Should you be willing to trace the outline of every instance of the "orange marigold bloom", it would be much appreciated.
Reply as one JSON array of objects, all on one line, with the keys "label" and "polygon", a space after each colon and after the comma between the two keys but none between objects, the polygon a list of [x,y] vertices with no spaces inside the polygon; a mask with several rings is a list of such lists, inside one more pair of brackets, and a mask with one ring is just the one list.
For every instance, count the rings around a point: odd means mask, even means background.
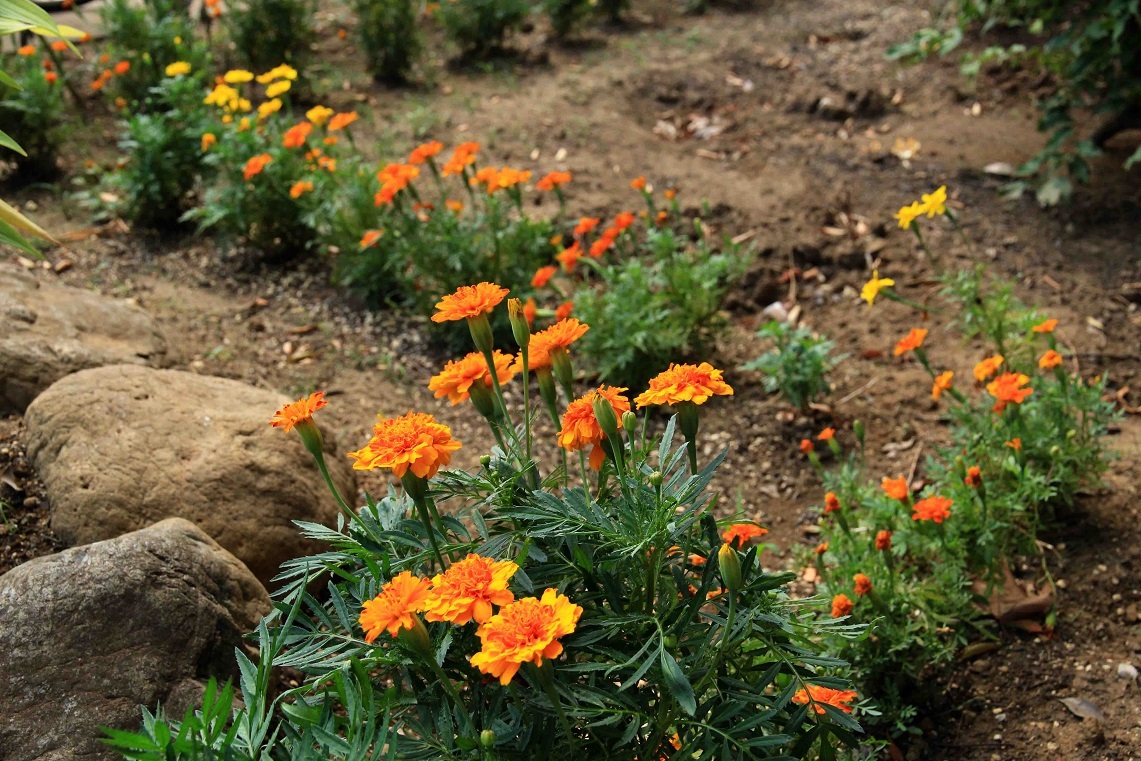
[{"label": "orange marigold bloom", "polygon": [[814,685],[807,685],[805,689],[801,689],[794,694],[792,701],[801,705],[806,705],[811,702],[816,713],[821,715],[825,713],[824,705],[828,705],[850,714],[854,708],[849,703],[858,696],[858,692],[838,690]]},{"label": "orange marigold bloom", "polygon": [[552,171],[539,180],[536,185],[536,189],[543,192],[549,191],[568,183],[572,180],[572,176],[570,172]]},{"label": "orange marigold bloom", "polygon": [[1032,331],[1036,333],[1053,333],[1059,321],[1056,319],[1052,318],[1044,321],[1032,327]]},{"label": "orange marigold bloom", "polygon": [[444,146],[442,142],[436,141],[431,141],[420,145],[413,150],[409,157],[409,164],[417,165],[425,163],[428,159],[437,155],[443,150]]},{"label": "orange marigold bloom", "polygon": [[397,477],[402,477],[409,471],[421,479],[428,479],[435,475],[440,467],[449,464],[452,453],[459,449],[462,444],[452,439],[450,428],[436,422],[434,416],[423,413],[410,412],[398,418],[388,418],[378,415],[373,436],[365,447],[348,455],[354,461],[353,468],[357,470],[370,470],[378,468],[390,468]]},{"label": "orange marigold bloom", "polygon": [[473,620],[478,624],[485,624],[493,615],[493,605],[502,607],[514,601],[514,595],[508,587],[509,580],[519,568],[517,564],[509,560],[497,560],[470,553],[466,558],[451,565],[444,573],[436,575],[432,580],[432,587],[424,602],[423,609],[429,622],[446,621],[461,626]]},{"label": "orange marigold bloom", "polygon": [[596,397],[601,397],[610,402],[618,419],[630,409],[629,399],[622,395],[626,388],[602,386],[586,394],[568,405],[562,417],[562,428],[558,435],[559,446],[570,451],[578,451],[590,446],[591,450],[589,461],[590,467],[594,470],[600,470],[605,458],[605,453],[601,445],[604,434],[597,421],[593,404]]},{"label": "orange marigold bloom", "polygon": [[433,322],[440,323],[480,317],[492,311],[509,294],[509,290],[488,282],[483,282],[470,286],[461,286],[455,293],[443,297],[435,306],[437,311],[431,318]]},{"label": "orange marigold bloom", "polygon": [[834,618],[839,618],[845,616],[850,615],[854,607],[854,602],[844,594],[842,593],[835,596],[832,601],[831,616]]},{"label": "orange marigold bloom", "polygon": [[640,191],[644,191],[646,187],[647,183],[645,176],[640,176],[631,181],[630,186],[633,189]]},{"label": "orange marigold bloom", "polygon": [[623,212],[618,214],[617,214],[614,220],[614,227],[617,228],[617,232],[621,232],[628,228],[633,222],[636,216],[631,212]]},{"label": "orange marigold bloom", "polygon": [[559,638],[573,632],[583,611],[580,606],[572,604],[566,596],[552,588],[545,590],[540,600],[533,597],[520,599],[505,606],[478,629],[477,633],[482,643],[482,650],[471,657],[470,662],[483,673],[497,677],[502,685],[508,685],[523,663],[529,662],[541,667],[544,658],[555,659],[564,651]]},{"label": "orange marigold bloom", "polygon": [[835,429],[832,427],[827,427],[820,432],[816,438],[820,441],[829,441],[834,439],[835,433]]},{"label": "orange marigold bloom", "polygon": [[130,62],[126,60],[122,60],[114,66],[113,70],[115,74],[121,76],[125,74],[130,70],[131,66]]},{"label": "orange marigold bloom", "polygon": [[[454,407],[469,398],[471,385],[482,380],[489,389],[493,384],[485,357],[479,352],[472,352],[459,360],[450,360],[439,374],[431,378],[427,388],[435,392],[435,398],[448,398]],[[514,372],[510,367],[514,356],[495,350],[493,356],[497,377],[501,384],[509,382],[514,376]]]},{"label": "orange marigold bloom", "polygon": [[722,378],[722,371],[715,368],[706,361],[699,365],[685,364],[671,364],[669,368],[650,380],[648,390],[636,397],[635,402],[639,408],[654,405],[674,405],[680,402],[691,402],[698,405],[702,404],[715,395],[733,395],[733,390]]},{"label": "orange marigold bloom", "polygon": [[1057,367],[1062,364],[1063,360],[1062,356],[1056,350],[1049,350],[1039,359],[1038,364],[1039,368],[1044,369],[1051,369]]},{"label": "orange marigold bloom", "polygon": [[423,609],[423,605],[431,584],[427,579],[414,576],[411,571],[404,571],[382,587],[381,591],[374,599],[364,602],[359,622],[365,632],[365,641],[371,644],[385,629],[394,638],[402,629],[413,629],[416,613]]},{"label": "orange marigold bloom", "polygon": [[544,330],[532,335],[531,340],[532,347],[538,342],[547,351],[559,349],[566,349],[580,338],[590,329],[588,325],[575,318],[564,318]]},{"label": "orange marigold bloom", "polygon": [[465,142],[456,147],[453,152],[452,156],[442,169],[442,175],[447,176],[454,174],[461,174],[466,166],[473,164],[479,149],[479,144],[474,142]]},{"label": "orange marigold bloom", "polygon": [[315,392],[307,397],[292,403],[287,404],[278,410],[270,422],[271,427],[281,427],[287,433],[295,427],[311,420],[314,413],[328,405],[324,398],[324,392]]},{"label": "orange marigold bloom", "polygon": [[579,221],[573,231],[574,235],[580,237],[595,229],[601,220],[597,218],[582,217]]},{"label": "orange marigold bloom", "polygon": [[556,260],[560,262],[565,272],[570,273],[573,269],[583,254],[580,243],[577,239],[570,247],[564,249],[555,256]]},{"label": "orange marigold bloom", "polygon": [[533,325],[537,312],[537,306],[534,298],[529,297],[523,306],[523,314],[529,326]]},{"label": "orange marigold bloom", "polygon": [[893,356],[900,356],[921,347],[928,332],[927,329],[913,328],[906,337],[898,341],[893,351]]},{"label": "orange marigold bloom", "polygon": [[857,573],[853,576],[855,592],[858,597],[864,596],[873,591],[873,586],[869,577],[862,573]]},{"label": "orange marigold bloom", "polygon": [[875,546],[877,550],[884,551],[890,551],[892,544],[892,532],[887,530],[881,530],[877,532],[875,539]]},{"label": "orange marigold bloom", "polygon": [[311,181],[303,180],[294,183],[291,187],[289,193],[290,197],[295,199],[298,198],[305,193],[314,190],[314,185]]},{"label": "orange marigold bloom", "polygon": [[982,482],[980,466],[970,466],[964,479],[964,484],[972,488],[978,488]]},{"label": "orange marigold bloom", "polygon": [[554,315],[556,320],[561,321],[569,318],[573,311],[574,305],[574,301],[565,301],[557,307]]},{"label": "orange marigold bloom", "polygon": [[605,234],[592,243],[589,250],[589,257],[599,259],[609,248],[613,246],[614,238]]},{"label": "orange marigold bloom", "polygon": [[753,539],[762,537],[768,534],[768,530],[755,524],[750,522],[744,523],[735,523],[730,525],[722,534],[723,541],[736,549],[741,549]]},{"label": "orange marigold bloom", "polygon": [[820,542],[814,550],[814,554],[819,555],[823,555],[828,551],[829,547],[829,542]]},{"label": "orange marigold bloom", "polygon": [[203,133],[201,140],[201,150],[204,152],[217,143],[217,137],[212,133]]},{"label": "orange marigold bloom", "polygon": [[18,55],[24,57],[28,57],[32,56],[36,54],[36,48],[31,45],[25,45],[20,47],[17,51]]},{"label": "orange marigold bloom", "polygon": [[1012,449],[1017,452],[1022,450],[1022,442],[1020,438],[1016,437],[1011,440],[1004,443],[1004,445]]},{"label": "orange marigold bloom", "polygon": [[282,142],[283,147],[290,149],[300,148],[305,145],[307,139],[312,130],[313,126],[309,121],[303,121],[291,127],[285,132]]},{"label": "orange marigold bloom", "polygon": [[986,386],[987,392],[997,400],[994,408],[994,412],[1001,412],[1008,403],[1022,403],[1024,399],[1033,393],[1033,388],[1021,388],[1030,381],[1029,377],[1023,374],[1011,372],[1007,372],[998,377]]},{"label": "orange marigold bloom", "polygon": [[57,52],[65,52],[68,48],[67,43],[62,40],[57,40],[50,43],[50,50]]},{"label": "orange marigold bloom", "polygon": [[558,267],[554,265],[550,265],[539,268],[536,272],[531,281],[531,285],[536,288],[541,288],[546,285],[557,271]]},{"label": "orange marigold bloom", "polygon": [[366,230],[362,236],[360,243],[360,247],[362,250],[370,247],[376,244],[380,239],[384,231],[372,229],[370,230]]},{"label": "orange marigold bloom", "polygon": [[333,115],[330,119],[327,126],[327,131],[333,132],[343,129],[359,119],[357,112],[341,112]]},{"label": "orange marigold bloom", "polygon": [[955,374],[951,371],[945,371],[937,376],[934,380],[931,397],[935,400],[938,400],[943,392],[950,390],[952,386],[952,381]]},{"label": "orange marigold bloom", "polygon": [[881,488],[890,498],[902,501],[907,499],[910,493],[910,489],[907,480],[904,478],[891,479],[884,477],[881,481]]},{"label": "orange marigold bloom", "polygon": [[799,445],[800,451],[804,454],[808,454],[812,453],[816,449],[812,441],[808,439],[802,439]]},{"label": "orange marigold bloom", "polygon": [[841,504],[837,496],[834,492],[827,492],[825,496],[825,501],[824,514],[826,515],[833,512],[841,510]]},{"label": "orange marigold bloom", "polygon": [[264,153],[251,158],[246,162],[243,173],[243,177],[247,182],[255,176],[262,172],[265,167],[274,160],[269,154]]},{"label": "orange marigold bloom", "polygon": [[913,521],[931,521],[937,523],[941,523],[952,514],[950,509],[953,504],[949,498],[938,496],[931,496],[916,502],[913,508]]},{"label": "orange marigold bloom", "polygon": [[983,360],[976,365],[973,372],[975,379],[980,383],[984,381],[996,372],[1003,362],[1005,358],[1001,355],[994,355]]},{"label": "orange marigold bloom", "polygon": [[44,75],[45,80],[50,84],[54,84],[58,78],[57,74],[53,71],[47,71]]},{"label": "orange marigold bloom", "polygon": [[464,210],[464,205],[461,201],[450,199],[445,201],[446,207],[455,214],[459,214]]}]

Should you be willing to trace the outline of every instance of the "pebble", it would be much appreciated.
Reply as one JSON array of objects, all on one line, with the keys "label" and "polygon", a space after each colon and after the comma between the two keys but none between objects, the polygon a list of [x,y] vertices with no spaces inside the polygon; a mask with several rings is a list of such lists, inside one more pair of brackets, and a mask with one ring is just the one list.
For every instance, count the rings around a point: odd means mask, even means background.
[{"label": "pebble", "polygon": [[1117,666],[1117,676],[1128,679],[1132,681],[1137,681],[1139,674],[1138,669],[1129,663],[1119,663]]}]

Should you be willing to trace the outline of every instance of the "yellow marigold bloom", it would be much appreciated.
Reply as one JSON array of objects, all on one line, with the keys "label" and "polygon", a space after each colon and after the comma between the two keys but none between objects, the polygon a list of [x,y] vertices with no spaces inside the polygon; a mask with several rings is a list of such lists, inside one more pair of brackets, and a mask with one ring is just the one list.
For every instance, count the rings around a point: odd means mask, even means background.
[{"label": "yellow marigold bloom", "polygon": [[914,328],[910,330],[909,334],[899,341],[894,348],[893,353],[894,356],[900,356],[921,347],[929,330]]},{"label": "yellow marigold bloom", "polygon": [[733,390],[722,378],[722,372],[705,361],[699,365],[685,364],[671,364],[669,368],[650,380],[648,390],[636,397],[635,402],[639,408],[654,405],[674,405],[680,402],[691,402],[700,405],[714,395],[733,395]]},{"label": "yellow marigold bloom", "polygon": [[313,190],[314,186],[311,181],[303,180],[294,183],[291,187],[289,193],[290,197],[295,199],[298,198],[305,193]]},{"label": "yellow marigold bloom", "polygon": [[249,71],[240,69],[236,69],[228,71],[224,74],[223,79],[225,83],[232,84],[246,83],[252,81],[254,77],[253,73]]},{"label": "yellow marigold bloom", "polygon": [[424,602],[425,619],[433,622],[446,621],[461,626],[473,620],[478,624],[485,624],[493,615],[493,605],[502,607],[514,602],[514,595],[508,587],[508,582],[518,569],[518,565],[510,560],[497,560],[470,553],[465,559],[453,564],[442,574],[436,575],[432,580],[432,588]]},{"label": "yellow marigold bloom", "polygon": [[436,422],[434,416],[423,413],[410,412],[398,418],[388,418],[378,415],[372,438],[364,448],[347,456],[354,460],[353,468],[357,470],[391,469],[396,477],[402,478],[409,470],[418,478],[427,479],[435,475],[440,467],[449,464],[452,453],[461,447],[461,443],[452,439],[450,428]]},{"label": "yellow marigold bloom", "polygon": [[873,277],[862,287],[861,296],[870,306],[874,304],[875,299],[880,292],[884,289],[895,285],[895,281],[889,278],[879,278],[878,274],[878,270],[873,270]]},{"label": "yellow marigold bloom", "polygon": [[592,447],[589,462],[591,468],[596,471],[600,470],[605,458],[605,453],[601,445],[604,434],[596,418],[593,404],[596,397],[605,398],[613,407],[616,418],[620,418],[625,412],[630,411],[630,403],[622,393],[628,389],[603,386],[586,394],[568,405],[562,419],[562,428],[558,435],[559,446],[570,451],[582,450],[588,446]]},{"label": "yellow marigold bloom", "polygon": [[218,84],[206,97],[203,102],[208,105],[212,105],[220,107],[226,107],[238,101],[240,96],[237,90],[225,84]]},{"label": "yellow marigold bloom", "polygon": [[315,392],[307,397],[285,405],[277,411],[269,423],[273,427],[281,427],[287,433],[295,427],[311,420],[314,413],[328,405],[324,398],[324,392]]},{"label": "yellow marigold bloom", "polygon": [[901,207],[894,217],[898,222],[900,229],[909,229],[913,223],[914,219],[921,217],[926,210],[924,205],[918,202],[914,202],[908,206]]},{"label": "yellow marigold bloom", "polygon": [[431,318],[433,322],[441,323],[479,317],[492,311],[507,295],[509,291],[494,283],[482,282],[472,286],[462,286],[453,294],[443,297],[435,306],[438,311]]},{"label": "yellow marigold bloom", "polygon": [[204,152],[217,143],[217,139],[214,134],[209,132],[202,135],[201,140],[201,150]]},{"label": "yellow marigold bloom", "polygon": [[1057,367],[1062,364],[1063,360],[1062,356],[1056,350],[1049,350],[1039,359],[1038,366],[1042,369],[1051,369]]},{"label": "yellow marigold bloom", "polygon": [[943,392],[951,389],[952,385],[952,380],[954,375],[953,371],[945,371],[937,376],[934,380],[932,391],[932,400],[938,400]]},{"label": "yellow marigold bloom", "polygon": [[372,643],[382,631],[387,631],[393,638],[403,629],[412,629],[415,624],[415,616],[422,608],[430,587],[430,582],[426,579],[414,576],[411,571],[404,571],[383,586],[381,591],[374,599],[364,602],[359,618],[359,622],[365,632],[365,642]]},{"label": "yellow marigold bloom", "polygon": [[265,92],[268,98],[276,98],[290,90],[292,86],[292,82],[286,79],[275,82],[268,85]]},{"label": "yellow marigold bloom", "polygon": [[1056,319],[1052,318],[1044,321],[1032,327],[1032,331],[1036,333],[1053,333],[1059,321]]},{"label": "yellow marigold bloom", "polygon": [[321,105],[317,105],[307,111],[306,114],[307,119],[316,126],[323,126],[330,118],[334,114],[334,110],[330,108]]},{"label": "yellow marigold bloom", "polygon": [[932,218],[937,215],[941,215],[946,214],[946,208],[947,194],[945,186],[941,186],[932,193],[922,195],[922,206],[928,217]]},{"label": "yellow marigold bloom", "polygon": [[274,113],[279,112],[282,106],[282,101],[279,99],[272,99],[259,105],[257,110],[259,121],[267,118]]},{"label": "yellow marigold bloom", "polygon": [[292,67],[286,64],[281,64],[273,69],[260,75],[256,78],[258,83],[265,85],[280,79],[291,80],[296,80],[298,75],[296,70]]},{"label": "yellow marigold bloom", "polygon": [[[482,380],[489,389],[493,386],[492,380],[485,357],[479,352],[471,352],[462,359],[449,361],[438,375],[431,377],[428,387],[435,392],[435,398],[448,398],[453,406],[459,404],[469,398],[471,386]],[[501,384],[509,382],[514,376],[515,372],[511,366],[514,356],[495,350],[493,356],[497,377]]]},{"label": "yellow marigold bloom", "polygon": [[483,673],[497,677],[502,685],[508,685],[523,663],[529,662],[541,667],[544,658],[557,658],[564,650],[558,639],[574,631],[583,610],[580,606],[572,604],[565,595],[559,595],[555,589],[546,589],[541,599],[525,598],[508,604],[476,631],[482,643],[482,650],[471,657],[470,662]]},{"label": "yellow marigold bloom", "polygon": [[183,61],[180,61],[169,64],[165,69],[165,75],[168,77],[174,77],[189,74],[191,70],[191,67],[189,63]]},{"label": "yellow marigold bloom", "polygon": [[1004,360],[1003,355],[994,355],[983,360],[976,365],[973,371],[973,374],[976,380],[981,383],[995,373],[1002,364]]}]

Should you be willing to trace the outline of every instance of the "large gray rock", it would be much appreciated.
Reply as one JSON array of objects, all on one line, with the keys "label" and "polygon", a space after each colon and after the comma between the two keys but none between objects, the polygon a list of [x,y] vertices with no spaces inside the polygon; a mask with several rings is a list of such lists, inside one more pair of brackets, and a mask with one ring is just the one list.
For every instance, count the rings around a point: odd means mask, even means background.
[{"label": "large gray rock", "polygon": [[119,757],[98,741],[102,727],[136,730],[140,724],[140,708],[162,702],[181,715],[211,675],[223,681],[235,674],[233,650],[271,608],[267,592],[244,565],[193,524],[181,519],[168,519],[145,529],[113,539],[34,559],[0,576],[0,757],[4,761],[92,761]]},{"label": "large gray rock", "polygon": [[166,352],[165,339],[150,316],[138,306],[82,289],[41,282],[16,265],[0,264],[0,413],[22,412],[39,393],[64,376],[79,370],[111,364],[163,364]]},{"label": "large gray rock", "polygon": [[[302,540],[294,519],[333,525],[339,509],[296,433],[286,434],[269,426],[271,416],[288,398],[229,379],[125,365],[85,370],[64,378],[42,393],[26,411],[27,450],[50,498],[52,528],[67,545],[84,544],[118,536],[171,516],[193,521],[240,560],[267,586],[283,561],[315,552],[318,545]],[[332,436],[325,435],[327,458],[332,478],[348,501],[356,497],[354,472]]]}]

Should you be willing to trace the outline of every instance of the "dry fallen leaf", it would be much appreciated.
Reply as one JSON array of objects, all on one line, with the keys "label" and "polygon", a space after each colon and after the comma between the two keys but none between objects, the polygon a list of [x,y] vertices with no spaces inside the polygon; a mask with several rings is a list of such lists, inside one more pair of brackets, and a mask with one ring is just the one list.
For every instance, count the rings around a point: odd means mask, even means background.
[{"label": "dry fallen leaf", "polygon": [[907,161],[917,155],[921,147],[920,143],[917,139],[909,137],[907,138],[897,137],[891,150],[892,154],[903,161]]},{"label": "dry fallen leaf", "polygon": [[1040,632],[1047,631],[1040,622],[1054,606],[1054,597],[1052,587],[1037,592],[1032,586],[1028,589],[1014,577],[1009,568],[1003,568],[1003,582],[988,592],[988,585],[984,580],[976,579],[973,583],[973,588],[976,594],[986,597],[986,610],[1000,624],[1017,626],[1031,632]]},{"label": "dry fallen leaf", "polygon": [[1060,700],[1067,709],[1076,716],[1085,719],[1093,719],[1097,721],[1103,721],[1105,717],[1104,713],[1095,705],[1091,702],[1083,698],[1061,698]]}]

